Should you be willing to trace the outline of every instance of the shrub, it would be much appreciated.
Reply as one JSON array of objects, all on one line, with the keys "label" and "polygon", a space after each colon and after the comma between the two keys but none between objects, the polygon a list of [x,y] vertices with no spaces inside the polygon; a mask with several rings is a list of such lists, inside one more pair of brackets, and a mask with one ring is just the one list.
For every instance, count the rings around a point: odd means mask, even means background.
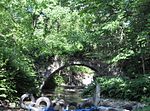
[{"label": "shrub", "polygon": [[[113,98],[117,98],[130,100],[137,101],[142,101],[144,97],[145,98],[146,98],[150,97],[150,74],[146,74],[148,75],[139,76],[138,78],[134,79],[130,79],[130,80],[126,78],[120,77],[98,77],[96,81],[100,84],[101,88],[101,96]],[[95,86],[94,85],[96,84],[92,84],[91,86],[86,89],[85,90],[83,94],[86,95],[84,94],[89,94],[95,90]]]}]

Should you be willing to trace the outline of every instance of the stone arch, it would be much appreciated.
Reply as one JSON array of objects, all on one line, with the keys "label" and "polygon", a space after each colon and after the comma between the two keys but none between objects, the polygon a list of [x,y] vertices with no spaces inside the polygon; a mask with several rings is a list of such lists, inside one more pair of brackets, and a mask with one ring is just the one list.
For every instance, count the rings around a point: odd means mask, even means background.
[{"label": "stone arch", "polygon": [[[94,59],[84,60],[86,59],[71,58],[71,59],[67,61],[67,63],[62,61],[58,59],[56,59],[54,63],[48,72],[48,75],[45,81],[43,81],[43,84],[41,86],[41,92],[44,88],[45,90],[47,85],[48,87],[48,83],[49,84],[51,79],[55,74],[61,70],[62,70],[67,67],[72,66],[84,66],[89,68],[93,70],[94,72],[95,70],[95,76],[112,76],[112,75],[114,76],[120,74],[121,74],[120,70],[117,69],[119,68],[111,67],[111,64],[109,64],[105,63],[100,60]],[[52,67],[54,66],[59,66],[57,67]]]},{"label": "stone arch", "polygon": [[48,86],[50,82],[49,82],[52,77],[61,70],[62,70],[67,67],[74,66],[84,66],[89,68],[95,72],[95,75],[97,75],[99,71],[98,72],[97,68],[87,64],[81,63],[76,63],[78,62],[74,63],[66,64],[60,67],[51,73],[44,82],[42,86],[41,85],[41,90],[44,90],[47,86],[47,84]]}]

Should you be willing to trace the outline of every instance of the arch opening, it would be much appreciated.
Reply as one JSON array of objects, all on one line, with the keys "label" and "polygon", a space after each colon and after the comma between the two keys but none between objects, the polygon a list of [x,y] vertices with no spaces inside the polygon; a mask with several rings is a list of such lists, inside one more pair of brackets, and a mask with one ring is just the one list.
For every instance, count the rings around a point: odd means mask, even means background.
[{"label": "arch opening", "polygon": [[[96,68],[86,64],[80,64],[76,63],[74,64],[67,64],[60,67],[51,73],[48,78],[44,81],[44,83],[41,88],[41,91],[44,92],[44,90],[48,90],[50,85],[53,83],[51,83],[52,79],[53,78],[55,78],[53,77],[61,71],[65,70],[66,68],[79,67],[83,67],[87,68],[87,69],[92,71],[94,77],[96,74],[97,76],[98,70]],[[85,78],[83,81],[86,85],[87,84],[89,83],[86,81],[89,81],[85,79],[89,79],[88,78],[86,75]],[[91,77],[90,75],[90,79],[92,79],[93,79],[93,77],[91,78]],[[71,73],[70,76],[72,75]],[[67,76],[69,76],[68,74]],[[61,74],[60,75],[61,77]]]}]

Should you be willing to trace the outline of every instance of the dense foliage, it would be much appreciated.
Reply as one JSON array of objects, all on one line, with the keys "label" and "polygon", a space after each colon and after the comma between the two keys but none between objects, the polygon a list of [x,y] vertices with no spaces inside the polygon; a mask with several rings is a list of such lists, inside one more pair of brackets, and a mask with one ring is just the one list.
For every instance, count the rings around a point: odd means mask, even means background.
[{"label": "dense foliage", "polygon": [[[101,97],[117,98],[125,100],[140,101],[146,101],[148,103],[150,102],[148,97],[150,97],[150,76],[148,73],[147,75],[141,76],[140,76],[136,79],[130,79],[123,77],[124,78],[118,77],[100,77],[96,79],[96,81],[101,87]],[[92,94],[93,91],[94,93],[95,87],[95,83],[93,83],[87,88],[83,94],[84,95]]]},{"label": "dense foliage", "polygon": [[[129,86],[130,83],[117,78],[114,80],[121,82],[117,85],[122,84],[129,83],[125,88],[130,90],[133,87],[140,87],[136,90],[142,90],[146,87],[146,91],[150,87],[143,85],[150,81],[148,75],[141,78],[141,81],[138,75],[148,74],[150,71],[150,21],[150,0],[75,0],[5,0],[1,0],[0,3],[0,53],[0,99],[3,98],[12,99],[27,91],[36,92],[36,94],[43,79],[42,71],[47,69],[48,65],[52,63],[55,56],[59,56],[64,62],[66,58],[74,57],[92,59],[98,59],[119,67],[124,74],[123,76],[127,76],[131,82],[132,85]],[[124,97],[132,98],[133,95],[138,95],[133,99],[140,99],[142,95],[146,97],[148,92],[141,92],[139,95],[134,91],[130,93],[126,92],[117,95],[120,97]],[[116,95],[111,95],[115,97]],[[112,87],[116,87],[116,85]]]}]

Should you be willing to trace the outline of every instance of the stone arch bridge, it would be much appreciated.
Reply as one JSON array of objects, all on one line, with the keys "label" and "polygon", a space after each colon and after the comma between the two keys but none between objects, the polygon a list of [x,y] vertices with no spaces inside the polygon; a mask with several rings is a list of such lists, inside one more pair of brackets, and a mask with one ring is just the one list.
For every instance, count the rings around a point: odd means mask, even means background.
[{"label": "stone arch bridge", "polygon": [[113,67],[109,64],[102,62],[99,60],[91,60],[77,59],[73,59],[66,61],[68,62],[63,62],[59,59],[54,59],[53,64],[49,66],[46,72],[44,72],[48,74],[46,74],[46,78],[41,87],[41,91],[42,90],[46,89],[48,85],[49,85],[52,77],[61,70],[62,70],[67,67],[73,66],[77,65],[75,66],[83,66],[87,67],[91,69],[95,72],[95,76],[109,76],[116,75],[120,74],[120,72],[118,68]]}]

